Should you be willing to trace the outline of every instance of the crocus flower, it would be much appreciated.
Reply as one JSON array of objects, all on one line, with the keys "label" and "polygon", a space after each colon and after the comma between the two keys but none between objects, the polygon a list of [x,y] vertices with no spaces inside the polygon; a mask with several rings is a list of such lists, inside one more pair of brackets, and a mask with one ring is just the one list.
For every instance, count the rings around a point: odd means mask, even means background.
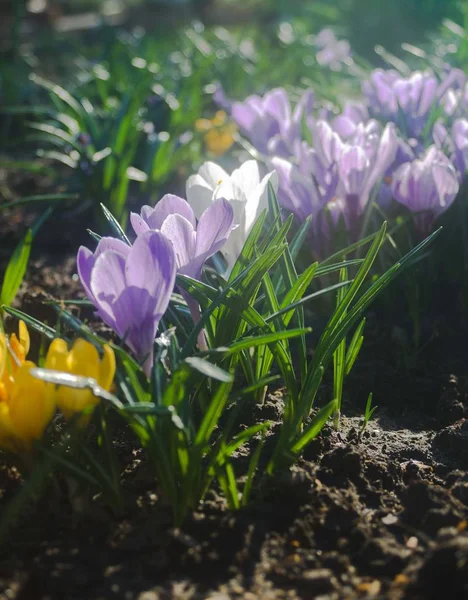
[{"label": "crocus flower", "polygon": [[452,159],[459,174],[460,181],[462,181],[464,178],[468,169],[468,120],[464,119],[458,119],[453,123],[452,130],[452,137],[454,149],[454,153]]},{"label": "crocus flower", "polygon": [[459,190],[459,184],[455,168],[448,158],[435,146],[431,146],[427,151],[424,157],[402,165],[394,174],[392,188],[395,199],[409,209],[413,214],[414,221],[421,235],[425,236],[429,233],[437,217],[447,210],[454,200]]},{"label": "crocus flower", "polygon": [[436,147],[443,151],[447,155],[449,156],[458,173],[458,178],[460,183],[464,180],[468,166],[468,120],[464,119],[458,119],[454,121],[450,132],[440,118],[434,125],[432,134]]},{"label": "crocus flower", "polygon": [[36,366],[33,362],[25,360],[29,347],[29,334],[24,323],[20,321],[19,332],[19,338],[14,334],[8,339],[4,334],[0,332],[0,447],[16,453],[26,453],[31,451],[33,442],[41,438],[54,413],[55,405],[53,398],[48,392],[46,384],[31,375],[30,370]]},{"label": "crocus flower", "polygon": [[222,198],[217,199],[206,208],[201,215],[197,224],[194,212],[187,201],[175,195],[167,194],[153,207],[143,206],[140,216],[133,212],[130,217],[135,233],[139,235],[150,230],[159,230],[172,244],[175,254],[178,272],[196,279],[200,280],[203,266],[207,259],[212,256],[222,248],[228,239],[233,227],[234,210],[228,201]]},{"label": "crocus flower", "polygon": [[[136,235],[140,235],[150,230],[159,230],[173,244],[178,272],[194,279],[201,280],[203,266],[207,259],[223,248],[228,239],[233,227],[234,211],[230,203],[223,198],[219,198],[210,204],[202,213],[197,224],[194,212],[186,200],[174,195],[167,194],[152,208],[148,206],[143,207],[140,215],[132,213],[130,219]],[[199,307],[197,302],[181,288],[181,293],[186,301],[195,323],[199,320]],[[200,345],[205,347],[204,337],[200,336],[199,341]]]},{"label": "crocus flower", "polygon": [[440,84],[438,88],[437,93],[438,97],[443,101],[446,94],[449,90],[457,91],[462,90],[465,86],[467,82],[467,78],[463,70],[457,68],[453,68],[449,65],[447,65],[447,69],[445,74],[443,76]]},{"label": "crocus flower", "polygon": [[362,103],[353,103],[355,104],[347,103],[342,112],[342,113],[332,119],[331,124],[332,129],[344,140],[351,138],[355,135],[357,129],[360,124],[366,124],[369,120],[369,115],[367,107]]},{"label": "crocus flower", "polygon": [[235,141],[234,135],[237,131],[237,127],[235,123],[227,121],[227,114],[223,111],[217,111],[213,119],[198,119],[195,123],[195,127],[196,131],[204,134],[203,137],[206,148],[210,153],[216,156],[221,156],[231,148]]},{"label": "crocus flower", "polygon": [[[110,390],[114,378],[116,367],[114,351],[107,345],[103,345],[103,359],[99,358],[98,352],[94,345],[84,339],[76,339],[70,351],[64,339],[55,338],[49,347],[46,358],[46,368],[94,379],[106,392]],[[89,389],[76,389],[64,386],[53,386],[53,397],[58,407],[67,419],[87,409],[90,411],[99,402]],[[83,425],[88,421],[88,414],[77,422]]]},{"label": "crocus flower", "polygon": [[298,166],[280,158],[274,158],[272,162],[278,173],[280,183],[279,200],[285,208],[290,210],[301,220],[311,214],[318,224],[323,222],[318,218],[321,212],[326,206],[331,209],[334,223],[342,215],[349,230],[356,232],[358,220],[369,200],[371,192],[378,181],[384,177],[387,170],[395,159],[398,141],[393,124],[389,124],[382,133],[376,133],[374,122],[358,128],[358,135],[352,143],[345,143],[327,122],[321,121],[314,127],[314,148],[303,145]]},{"label": "crocus flower", "polygon": [[268,185],[270,181],[276,193],[277,187],[277,177],[274,170],[261,179],[258,163],[254,159],[246,162],[229,176],[218,164],[210,162],[204,163],[196,175],[191,176],[187,181],[186,190],[187,199],[196,217],[200,219],[205,210],[217,199],[224,198],[229,201],[233,210],[233,222],[236,227],[231,233],[227,241],[222,248],[222,252],[226,260],[228,274],[234,265],[255,222],[261,213],[268,205]]},{"label": "crocus flower", "polygon": [[87,296],[94,305],[103,321],[119,335],[139,360],[144,361],[144,371],[149,375],[153,360],[153,346],[160,320],[167,308],[174,287],[176,271],[176,259],[172,245],[161,232],[147,231],[138,236],[132,248],[119,240],[107,237],[101,239],[94,253],[86,247],[80,247],[77,258],[78,273]]},{"label": "crocus flower", "polygon": [[312,90],[306,90],[301,97],[293,111],[287,92],[282,87],[270,91],[262,97],[255,95],[247,97],[243,102],[234,102],[231,109],[231,115],[238,125],[241,131],[250,141],[257,150],[267,155],[289,157],[295,155],[301,142],[301,133],[302,119],[311,114],[314,103],[314,94]]},{"label": "crocus flower", "polygon": [[408,137],[419,138],[425,128],[430,114],[438,100],[438,92],[439,84],[434,74],[417,71],[406,77],[402,77],[395,71],[385,71],[378,69],[372,72],[370,80],[363,83],[363,92],[367,99],[370,112],[374,116],[396,123]]},{"label": "crocus flower", "polygon": [[450,117],[455,118],[468,117],[468,82],[463,87],[459,89],[455,88],[449,88],[441,99],[440,103],[443,108],[445,113]]}]

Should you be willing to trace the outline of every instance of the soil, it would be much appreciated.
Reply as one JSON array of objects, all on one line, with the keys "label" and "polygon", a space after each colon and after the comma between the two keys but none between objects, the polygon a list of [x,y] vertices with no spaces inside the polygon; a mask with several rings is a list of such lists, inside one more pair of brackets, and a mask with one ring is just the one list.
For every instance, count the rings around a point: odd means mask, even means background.
[{"label": "soil", "polygon": [[[340,433],[329,428],[308,448],[302,460],[287,474],[258,488],[254,503],[237,513],[230,512],[214,491],[179,531],[170,527],[170,516],[156,487],[148,478],[138,450],[127,468],[125,486],[132,500],[128,513],[116,521],[98,505],[84,515],[73,514],[65,499],[46,497],[21,519],[5,547],[0,573],[1,599],[101,599],[114,598],[148,600],[175,598],[223,600],[230,598],[307,598],[389,598],[394,599],[467,598],[468,586],[468,421],[463,419],[436,432],[410,420],[398,421],[382,414],[359,436],[361,421],[358,417],[344,418]],[[279,410],[280,394],[270,397],[263,410],[270,416]],[[14,478],[3,469],[2,480]]]}]

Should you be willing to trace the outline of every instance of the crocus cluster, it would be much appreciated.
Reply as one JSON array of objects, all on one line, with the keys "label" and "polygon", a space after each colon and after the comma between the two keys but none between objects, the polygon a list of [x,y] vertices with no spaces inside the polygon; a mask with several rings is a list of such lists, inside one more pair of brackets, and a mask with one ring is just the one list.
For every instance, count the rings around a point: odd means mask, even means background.
[{"label": "crocus cluster", "polygon": [[[403,206],[414,215],[414,222],[420,236],[428,234],[436,220],[454,202],[468,166],[468,80],[461,70],[447,68],[441,76],[429,71],[408,71],[404,75],[394,70],[375,69],[362,86],[363,98],[353,103],[346,103],[340,112],[320,104],[313,90],[304,90],[294,110],[286,90],[279,88],[267,92],[263,97],[251,96],[242,101],[225,103],[241,132],[264,157],[265,162],[278,171],[279,199],[285,211],[293,213],[300,222],[311,215],[316,245],[330,237],[334,228],[344,226],[352,239],[357,236],[369,204],[375,202],[383,211],[393,214],[403,211]],[[327,32],[323,37],[325,42],[334,38]]]},{"label": "crocus cluster", "polygon": [[[197,280],[201,279],[203,266],[207,260],[220,250],[223,254],[227,265],[226,274],[230,273],[257,218],[267,205],[269,181],[276,188],[275,172],[270,172],[261,179],[259,165],[254,161],[248,161],[230,175],[217,165],[210,162],[204,164],[197,173],[188,179],[186,188],[187,200],[171,194],[165,195],[154,207],[144,206],[139,214],[131,213],[131,222],[136,238],[132,245],[111,237],[102,238],[94,251],[82,246],[78,251],[77,268],[84,290],[104,322],[115,331],[142,364],[146,375],[150,374],[153,362],[153,348],[160,321],[167,309],[175,286],[177,273]],[[192,297],[180,288],[195,322],[199,320],[199,306]],[[206,347],[202,334],[199,339],[200,347]]]},{"label": "crocus cluster", "polygon": [[234,102],[231,107],[231,115],[243,133],[248,136],[253,145],[262,153],[287,157],[295,154],[299,149],[301,138],[302,117],[308,114],[313,110],[315,96],[312,90],[306,90],[300,98],[293,109],[285,89],[278,88],[270,91],[263,97],[255,95],[250,96],[243,102]]},{"label": "crocus cluster", "polygon": [[[66,418],[71,418],[85,410],[87,414],[80,422],[83,426],[98,401],[89,390],[77,390],[61,385],[57,386],[43,381],[34,376],[32,370],[37,366],[32,361],[26,360],[30,345],[29,331],[23,321],[19,322],[19,335],[13,334],[9,337],[0,332],[0,447],[18,454],[29,454],[33,447],[33,443],[41,439],[57,408],[59,408]],[[91,377],[105,390],[110,390],[115,374],[115,358],[112,349],[105,344],[103,348],[103,358],[100,359],[97,349],[89,342],[82,339],[77,339],[70,350],[64,340],[57,338],[50,345],[45,360],[44,368],[79,376]]]}]

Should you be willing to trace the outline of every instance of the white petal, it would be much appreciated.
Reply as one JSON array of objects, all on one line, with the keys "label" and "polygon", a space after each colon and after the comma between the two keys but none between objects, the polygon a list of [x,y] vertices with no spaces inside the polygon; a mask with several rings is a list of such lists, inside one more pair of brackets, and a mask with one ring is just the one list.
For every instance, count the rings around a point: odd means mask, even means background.
[{"label": "white petal", "polygon": [[278,189],[278,177],[276,171],[272,171],[266,175],[249,196],[245,205],[244,218],[241,224],[243,230],[246,237],[250,232],[255,222],[262,212],[264,210],[268,208],[268,192],[270,182],[276,194]]},{"label": "white petal", "polygon": [[[253,192],[260,182],[260,176],[258,163],[254,160],[248,160],[232,173],[231,178],[233,185],[242,191],[246,198]],[[242,198],[235,198],[240,200]]]}]

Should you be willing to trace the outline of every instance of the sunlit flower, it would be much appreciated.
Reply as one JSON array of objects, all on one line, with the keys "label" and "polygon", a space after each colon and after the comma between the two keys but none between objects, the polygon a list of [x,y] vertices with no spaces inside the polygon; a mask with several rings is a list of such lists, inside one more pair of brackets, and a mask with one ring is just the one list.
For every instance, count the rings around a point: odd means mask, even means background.
[{"label": "sunlit flower", "polygon": [[29,334],[25,324],[20,321],[18,338],[14,333],[9,339],[4,334],[0,332],[0,446],[15,453],[25,453],[31,450],[33,442],[40,439],[52,417],[55,409],[55,403],[44,382],[32,376],[29,370],[36,366],[33,362],[25,360],[29,349]]},{"label": "sunlit flower", "polygon": [[[144,206],[139,214],[131,213],[131,223],[137,236],[150,230],[159,230],[172,243],[176,258],[178,272],[200,281],[203,266],[207,259],[223,248],[227,241],[233,228],[234,211],[231,205],[227,200],[220,198],[211,203],[201,215],[197,224],[194,212],[186,200],[171,194],[166,194],[154,207]],[[180,291],[186,301],[195,323],[199,320],[199,304],[187,293],[181,289]],[[200,338],[200,342],[204,346],[204,338]]]},{"label": "sunlit flower", "polygon": [[216,156],[221,156],[231,148],[235,141],[235,135],[237,131],[236,123],[227,121],[227,114],[223,111],[217,111],[213,119],[202,118],[195,121],[195,127],[196,131],[204,134],[203,137],[206,148],[209,152]]},{"label": "sunlit flower", "polygon": [[315,100],[314,92],[310,89],[304,91],[293,110],[288,94],[284,88],[276,88],[266,93],[263,97],[256,95],[249,96],[243,102],[233,102],[231,110],[231,115],[238,125],[243,134],[249,139],[256,149],[263,153],[271,156],[275,155],[285,157],[296,155],[301,142],[302,121],[311,116]]},{"label": "sunlit flower", "polygon": [[371,115],[395,122],[408,137],[420,138],[426,126],[430,113],[436,106],[438,99],[439,84],[435,76],[429,72],[414,71],[409,77],[404,77],[394,70],[387,71],[377,69],[371,73],[370,79],[363,84],[363,92],[367,99]]},{"label": "sunlit flower", "polygon": [[[113,350],[107,345],[103,345],[103,356],[101,360],[95,346],[84,339],[77,339],[69,351],[66,341],[57,337],[50,345],[46,359],[46,368],[94,379],[106,391],[110,390],[116,370],[115,356]],[[86,410],[90,412],[99,401],[89,389],[76,389],[64,386],[53,386],[53,395],[57,405],[67,419]]]},{"label": "sunlit flower", "polygon": [[149,377],[153,360],[153,347],[160,320],[167,308],[174,287],[176,271],[176,261],[172,244],[160,232],[148,231],[139,235],[132,247],[116,239],[108,237],[101,239],[94,253],[86,247],[80,247],[77,258],[78,273],[85,291],[103,321],[121,337],[139,360],[144,361],[145,372]]},{"label": "sunlit flower", "polygon": [[[398,142],[393,124],[387,125],[383,131],[375,127],[375,121],[358,125],[354,135],[349,142],[344,142],[326,121],[318,121],[314,128],[314,148],[303,143],[298,164],[277,157],[273,158],[272,163],[277,171],[280,183],[279,200],[284,208],[293,212],[300,222],[309,216],[316,217],[314,227],[326,227],[326,221],[321,220],[322,212],[325,208],[330,209],[332,218],[335,223],[342,214],[348,229],[356,234],[358,221],[369,201],[374,186],[383,178],[395,159]],[[328,234],[324,228],[320,233]]]},{"label": "sunlit flower", "polygon": [[412,211],[415,224],[422,236],[428,235],[437,217],[447,210],[454,200],[459,190],[459,183],[455,168],[448,158],[435,146],[431,146],[427,151],[424,157],[402,165],[395,173],[392,188],[395,199]]},{"label": "sunlit flower", "polygon": [[234,212],[234,224],[238,226],[231,233],[228,240],[221,249],[227,263],[229,273],[234,265],[255,222],[261,213],[268,205],[268,185],[270,181],[276,193],[277,187],[277,177],[274,170],[261,179],[258,163],[254,159],[244,163],[230,175],[223,170],[220,166],[212,162],[205,162],[196,175],[191,176],[187,181],[186,188],[187,201],[191,206],[196,217],[200,218],[206,209],[217,199],[224,198],[230,202]]},{"label": "sunlit flower", "polygon": [[202,268],[207,259],[212,256],[221,249],[228,239],[233,227],[233,208],[227,200],[220,198],[209,205],[201,215],[197,224],[194,212],[186,200],[171,194],[166,194],[154,207],[144,206],[139,216],[135,213],[131,213],[131,221],[134,231],[138,235],[150,230],[159,231],[172,243],[175,253],[178,272],[196,279],[201,279]]},{"label": "sunlit flower", "polygon": [[458,177],[460,182],[464,181],[468,167],[468,119],[456,119],[453,124],[450,133],[441,120],[436,121],[433,130],[433,138],[436,146],[449,156],[458,173]]}]

